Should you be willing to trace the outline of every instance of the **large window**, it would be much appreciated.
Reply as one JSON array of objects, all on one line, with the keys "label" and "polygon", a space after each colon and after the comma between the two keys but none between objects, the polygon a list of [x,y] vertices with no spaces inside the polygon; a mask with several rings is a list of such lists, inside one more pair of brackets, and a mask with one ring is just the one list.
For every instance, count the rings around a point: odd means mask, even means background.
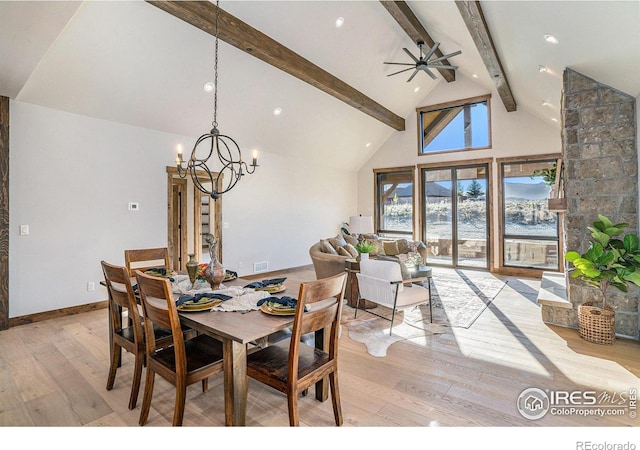
[{"label": "large window", "polygon": [[452,166],[438,164],[421,166],[422,210],[423,237],[428,250],[427,264],[442,265],[453,267],[489,268],[490,216],[489,211],[490,191],[489,187],[490,173],[490,161],[478,161]]},{"label": "large window", "polygon": [[548,211],[548,200],[551,187],[544,183],[543,176],[533,174],[539,170],[552,167],[557,159],[550,157],[549,159],[529,160],[507,160],[499,161],[502,187],[502,267],[548,270],[559,270],[559,230],[557,213]]},{"label": "large window", "polygon": [[409,167],[375,171],[376,185],[376,234],[387,237],[402,237],[413,236],[413,226],[414,220],[413,211],[414,189],[414,167]]},{"label": "large window", "polygon": [[437,152],[489,148],[491,144],[490,109],[490,96],[483,96],[451,103],[442,104],[418,109],[419,130],[420,138],[419,154],[428,154]]}]

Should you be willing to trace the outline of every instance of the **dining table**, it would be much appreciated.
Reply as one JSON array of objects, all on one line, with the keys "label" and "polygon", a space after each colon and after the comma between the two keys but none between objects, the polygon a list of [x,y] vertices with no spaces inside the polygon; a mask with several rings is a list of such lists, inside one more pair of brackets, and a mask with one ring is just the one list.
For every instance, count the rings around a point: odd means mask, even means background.
[{"label": "dining table", "polygon": [[[225,426],[246,426],[246,418],[248,394],[247,354],[261,345],[268,345],[268,337],[293,325],[294,317],[268,314],[258,309],[246,311],[179,311],[180,320],[182,324],[221,341],[223,348],[223,366],[225,413]],[[320,380],[315,387],[315,396],[318,401],[325,401],[328,397],[328,380]],[[322,350],[328,347],[329,333],[319,329],[315,334],[315,347]],[[300,283],[285,281],[286,294],[297,299]],[[223,282],[225,287],[246,285],[251,282],[241,277],[228,282]]]}]

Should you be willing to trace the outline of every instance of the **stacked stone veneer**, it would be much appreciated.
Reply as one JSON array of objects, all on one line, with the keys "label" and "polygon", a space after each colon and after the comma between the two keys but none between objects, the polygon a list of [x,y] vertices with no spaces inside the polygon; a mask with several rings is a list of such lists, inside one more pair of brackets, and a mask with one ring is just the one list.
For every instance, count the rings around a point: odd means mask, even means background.
[{"label": "stacked stone veneer", "polygon": [[[568,206],[563,222],[565,250],[587,251],[591,236],[586,227],[597,219],[597,213],[608,217],[615,223],[625,222],[630,224],[628,232],[637,233],[638,221],[638,173],[635,98],[567,68],[563,78],[562,111],[562,150],[565,167],[564,187]],[[639,339],[638,301],[640,290],[631,285],[627,294],[613,288],[608,289],[607,302],[616,310],[616,335]],[[567,276],[568,298],[572,305],[572,309],[556,308],[544,308],[543,319],[548,322],[574,328],[578,326],[578,306],[586,301],[600,301],[599,290],[589,286],[583,282]]]}]

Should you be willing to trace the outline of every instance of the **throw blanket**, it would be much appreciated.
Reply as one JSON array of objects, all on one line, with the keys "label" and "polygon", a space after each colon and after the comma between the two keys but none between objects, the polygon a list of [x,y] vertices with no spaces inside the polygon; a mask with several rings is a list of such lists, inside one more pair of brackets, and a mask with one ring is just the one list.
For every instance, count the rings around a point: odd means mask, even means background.
[{"label": "throw blanket", "polygon": [[[193,286],[193,288],[188,276],[189,275],[177,275],[171,279],[173,293],[178,294],[194,294],[202,292],[211,292],[211,289],[209,283],[203,280],[196,280]],[[224,287],[221,283],[221,288],[225,288]]]},{"label": "throw blanket", "polygon": [[258,310],[259,308],[258,302],[270,295],[264,291],[255,291],[252,289],[246,289],[238,287],[231,287],[227,289],[214,292],[231,296],[232,298],[213,308],[212,311],[226,311],[224,312]]}]

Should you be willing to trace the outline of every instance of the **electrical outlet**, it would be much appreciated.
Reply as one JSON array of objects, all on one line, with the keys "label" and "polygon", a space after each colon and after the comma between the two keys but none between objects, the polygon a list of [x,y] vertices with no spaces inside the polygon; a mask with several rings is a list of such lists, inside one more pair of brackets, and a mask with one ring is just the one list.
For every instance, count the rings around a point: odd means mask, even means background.
[{"label": "electrical outlet", "polygon": [[87,291],[92,292],[90,291],[95,291],[95,282],[87,282]]}]

